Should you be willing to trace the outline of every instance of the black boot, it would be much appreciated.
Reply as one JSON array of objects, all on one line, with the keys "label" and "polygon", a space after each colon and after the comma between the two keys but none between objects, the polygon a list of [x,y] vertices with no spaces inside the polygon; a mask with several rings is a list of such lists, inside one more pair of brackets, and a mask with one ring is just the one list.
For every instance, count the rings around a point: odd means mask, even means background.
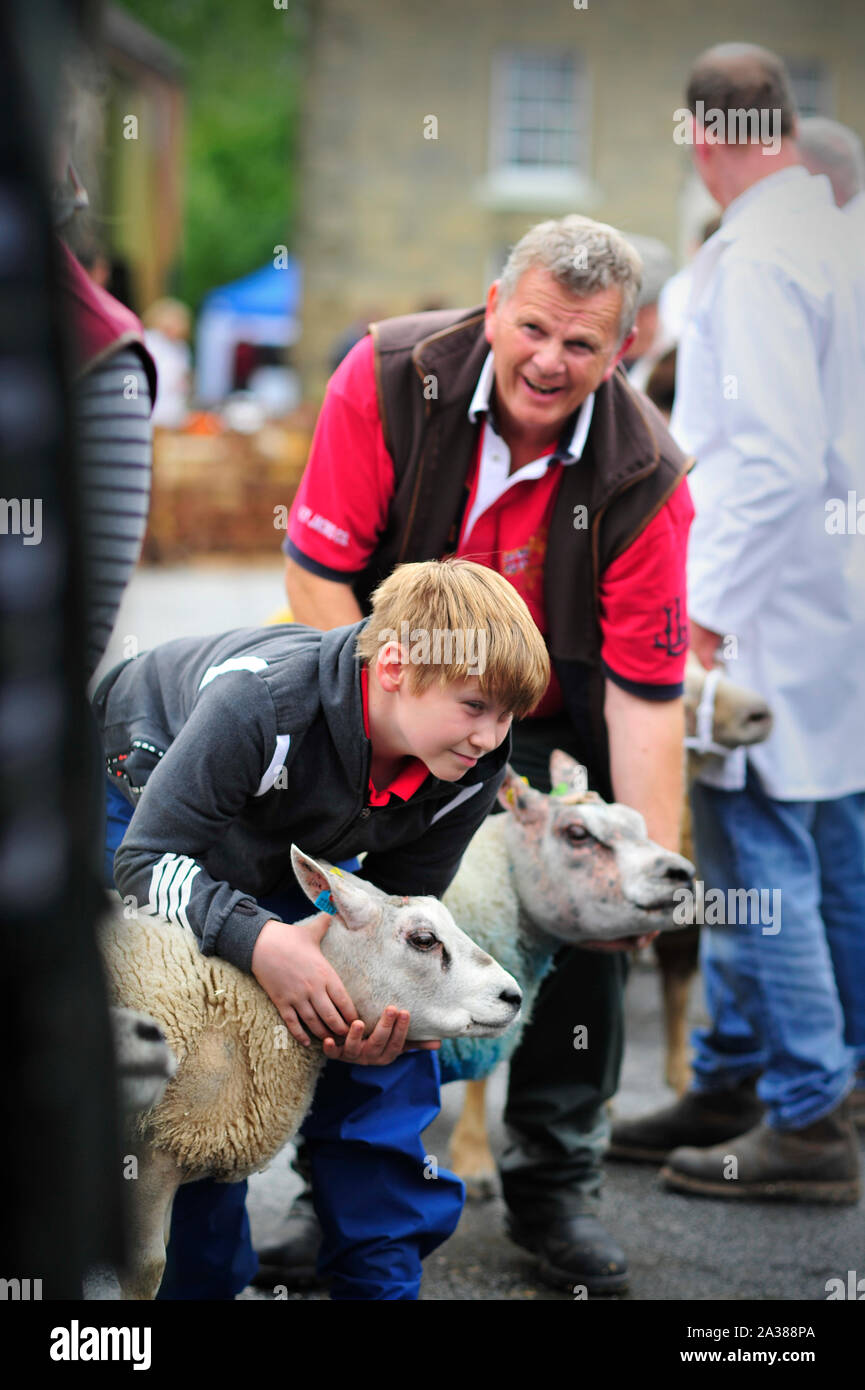
[{"label": "black boot", "polygon": [[628,1284],[627,1262],[622,1250],[597,1218],[598,1200],[587,1196],[577,1208],[537,1222],[529,1222],[510,1213],[507,1219],[506,1229],[511,1241],[539,1256],[539,1275],[548,1285],[576,1292],[582,1287],[586,1295],[612,1294],[626,1291]]},{"label": "black boot", "polygon": [[659,1174],[664,1185],[678,1192],[726,1198],[777,1199],[818,1203],[855,1204],[861,1195],[859,1144],[844,1101],[829,1114],[807,1126],[795,1130],[770,1128],[764,1121],[743,1135],[707,1149],[676,1148]]},{"label": "black boot", "polygon": [[621,1121],[613,1125],[607,1158],[644,1162],[662,1162],[673,1149],[686,1145],[702,1148],[725,1142],[751,1129],[761,1118],[765,1108],[756,1096],[755,1079],[751,1078],[733,1089],[708,1092],[689,1091],[670,1106],[637,1119]]},{"label": "black boot", "polygon": [[288,1289],[301,1289],[324,1286],[315,1269],[321,1240],[321,1229],[314,1210],[311,1192],[307,1187],[296,1198],[290,1210],[286,1224],[286,1236],[281,1243],[258,1251],[259,1269],[252,1282],[255,1287],[271,1289],[276,1285],[283,1285]]}]

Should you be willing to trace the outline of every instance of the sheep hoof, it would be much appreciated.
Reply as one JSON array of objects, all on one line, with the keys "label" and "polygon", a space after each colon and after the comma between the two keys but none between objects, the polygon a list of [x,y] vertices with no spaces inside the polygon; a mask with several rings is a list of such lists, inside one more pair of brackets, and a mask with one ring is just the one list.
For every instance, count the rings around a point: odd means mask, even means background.
[{"label": "sheep hoof", "polygon": [[471,1202],[483,1202],[491,1200],[498,1195],[498,1182],[495,1172],[462,1177],[466,1188],[466,1201]]},{"label": "sheep hoof", "polygon": [[690,1066],[684,1062],[680,1064],[670,1064],[665,1070],[665,1081],[675,1092],[679,1096],[683,1096],[690,1086],[692,1075]]}]

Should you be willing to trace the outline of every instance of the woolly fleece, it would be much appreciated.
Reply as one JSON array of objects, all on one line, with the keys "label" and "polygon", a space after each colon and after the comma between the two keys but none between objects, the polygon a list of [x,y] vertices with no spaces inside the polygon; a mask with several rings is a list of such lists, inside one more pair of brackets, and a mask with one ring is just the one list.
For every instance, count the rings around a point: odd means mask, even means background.
[{"label": "woolly fleece", "polygon": [[160,1024],[178,1061],[178,1070],[158,1106],[137,1119],[139,1133],[157,1149],[171,1155],[183,1169],[186,1179],[210,1175],[224,1181],[236,1181],[265,1166],[294,1134],[308,1111],[324,1056],[318,1044],[305,1048],[291,1037],[276,1008],[254,979],[218,957],[202,955],[192,931],[154,918],[125,917],[117,909],[100,930],[100,943],[113,1003],[148,1013]]},{"label": "woolly fleece", "polygon": [[505,839],[508,814],[491,815],[476,832],[461,862],[458,874],[442,899],[459,926],[515,978],[524,994],[519,1021],[498,1038],[443,1039],[439,1055],[442,1082],[479,1079],[490,1074],[499,1062],[510,1058],[518,1045],[533,1008],[542,981],[552,966],[553,958],[561,943],[551,936],[541,935],[526,926],[513,881],[510,859]]}]

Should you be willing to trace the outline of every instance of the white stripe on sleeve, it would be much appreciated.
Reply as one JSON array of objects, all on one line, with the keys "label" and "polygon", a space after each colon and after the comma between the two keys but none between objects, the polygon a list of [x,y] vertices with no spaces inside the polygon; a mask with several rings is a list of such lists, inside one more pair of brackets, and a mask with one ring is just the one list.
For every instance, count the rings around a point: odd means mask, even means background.
[{"label": "white stripe on sleeve", "polygon": [[162,916],[168,920],[189,927],[186,911],[190,898],[192,881],[201,870],[201,866],[189,857],[167,852],[152,868],[148,904],[140,909],[142,915]]},{"label": "white stripe on sleeve", "polygon": [[463,788],[460,793],[438,810],[432,818],[430,825],[434,824],[442,817],[455,809],[461,804],[479,791],[484,784],[481,781],[472,786]]},{"label": "white stripe on sleeve", "polygon": [[254,655],[244,655],[237,657],[231,658],[216,666],[209,667],[205,673],[199,685],[199,690],[204,689],[213,679],[224,673],[242,670],[247,670],[255,672],[267,668],[268,662],[264,659]]},{"label": "white stripe on sleeve", "polygon": [[289,747],[291,738],[291,734],[278,734],[276,737],[275,752],[254,796],[258,797],[263,795],[274,786],[279,770],[284,763]]}]

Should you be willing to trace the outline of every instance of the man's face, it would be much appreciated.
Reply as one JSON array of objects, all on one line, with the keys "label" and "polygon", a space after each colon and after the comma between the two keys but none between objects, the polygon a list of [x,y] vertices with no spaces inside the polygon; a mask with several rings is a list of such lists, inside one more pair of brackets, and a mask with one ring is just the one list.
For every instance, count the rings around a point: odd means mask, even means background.
[{"label": "man's face", "polygon": [[497,281],[491,286],[487,301],[485,333],[494,354],[497,416],[503,432],[536,433],[555,440],[567,419],[603,381],[608,380],[631,340],[618,346],[621,291],[611,287],[582,298],[565,288],[544,268],[531,268],[522,275],[512,295],[500,302]]},{"label": "man's face", "polygon": [[483,756],[499,746],[507,734],[513,716],[482,693],[477,676],[442,687],[435,682],[421,693],[416,693],[408,676],[408,668],[404,668],[404,675],[391,717],[398,727],[404,752],[419,758],[437,778],[447,781],[457,781]]}]

